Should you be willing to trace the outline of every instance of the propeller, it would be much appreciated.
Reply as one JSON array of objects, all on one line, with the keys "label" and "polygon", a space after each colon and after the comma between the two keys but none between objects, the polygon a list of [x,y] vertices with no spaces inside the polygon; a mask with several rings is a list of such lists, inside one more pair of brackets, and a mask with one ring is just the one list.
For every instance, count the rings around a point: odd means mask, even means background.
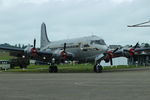
[{"label": "propeller", "polygon": [[118,48],[117,48],[112,52],[114,53],[120,49]]},{"label": "propeller", "polygon": [[110,64],[112,67],[113,64],[112,57],[110,60]]},{"label": "propeller", "polygon": [[113,65],[113,61],[112,60],[114,53],[118,51],[119,48],[114,49],[116,50],[111,51],[107,51],[105,54],[106,56],[105,61],[109,62],[110,60],[110,65]]},{"label": "propeller", "polygon": [[31,52],[32,56],[36,56],[37,52],[36,45],[36,39],[34,39],[33,45],[33,49],[32,47]]},{"label": "propeller", "polygon": [[62,58],[65,59],[67,58],[66,47],[66,43],[64,43],[64,47],[62,52],[61,53]]},{"label": "propeller", "polygon": [[135,49],[138,47],[139,43],[138,41],[134,47],[132,48]]},{"label": "propeller", "polygon": [[66,52],[66,43],[64,43],[64,52]]},{"label": "propeller", "polygon": [[64,43],[64,47],[62,53],[61,51],[61,55],[63,59],[63,61],[70,59],[71,61],[73,58],[73,54],[68,52],[66,52],[67,45],[66,47],[66,45],[68,44]]},{"label": "propeller", "polygon": [[135,49],[138,47],[139,43],[137,41],[136,45],[129,49],[129,51],[128,51],[130,56],[133,56],[135,53]]},{"label": "propeller", "polygon": [[34,39],[34,44],[33,48],[37,47],[36,46],[36,39]]},{"label": "propeller", "polygon": [[110,59],[110,65],[113,65],[113,61],[112,58],[114,53],[118,51],[119,48],[116,48],[112,53]]}]

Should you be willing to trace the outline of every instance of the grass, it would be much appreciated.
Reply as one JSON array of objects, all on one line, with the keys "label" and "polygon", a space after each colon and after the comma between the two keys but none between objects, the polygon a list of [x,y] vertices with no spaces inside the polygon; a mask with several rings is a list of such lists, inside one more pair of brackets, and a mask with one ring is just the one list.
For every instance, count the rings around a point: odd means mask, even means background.
[{"label": "grass", "polygon": [[[75,65],[65,64],[63,65],[58,65],[58,72],[61,73],[67,73],[82,72],[93,72],[93,68],[91,64],[77,64]],[[44,72],[44,73],[48,72],[49,65],[29,65],[27,69],[21,69],[18,67],[17,67],[14,69],[10,69],[6,71],[2,71],[5,72]]]},{"label": "grass", "polygon": [[60,65],[58,66],[59,72],[67,72],[65,73],[70,72],[70,73],[77,72],[85,72],[83,73],[89,72],[93,72],[93,65],[91,64],[77,64],[75,65]]},{"label": "grass", "polygon": [[[86,63],[84,64],[74,64],[76,65],[68,64],[62,64],[58,65],[58,72],[61,73],[76,73],[74,72],[81,73],[79,72],[88,73],[92,73],[93,71],[93,64],[90,64]],[[27,69],[21,69],[18,67],[17,67],[14,69],[10,69],[6,71],[1,70],[4,72],[36,72],[40,73],[38,72],[44,73],[48,73],[48,70],[49,66],[47,65],[29,65]],[[102,70],[108,70],[119,69],[134,68],[138,68],[135,66],[131,66],[121,65],[119,66],[107,66],[103,67],[104,69]],[[0,55],[0,60],[8,60],[13,58],[11,55],[10,57],[8,52],[1,52]],[[137,66],[140,67],[144,67],[142,66]]]},{"label": "grass", "polygon": [[106,66],[105,65],[104,70],[107,70],[118,69],[122,69],[133,68],[140,68],[145,66],[133,66],[123,65],[119,65],[117,66]]},{"label": "grass", "polygon": [[10,56],[8,52],[6,52],[0,51],[0,60],[8,60],[13,58],[15,57]]},{"label": "grass", "polygon": [[[91,64],[79,64],[73,65],[69,64],[66,64],[62,65],[58,65],[58,72],[61,73],[93,73],[93,65]],[[10,69],[6,71],[2,71],[5,72],[33,72],[37,73],[35,72],[40,73],[48,73],[48,69],[50,67],[47,65],[29,65],[27,69],[21,69],[18,67],[17,67],[14,69]],[[119,69],[136,68],[137,68],[136,66],[129,66],[121,65],[123,66],[119,65],[121,66],[108,66],[104,67],[104,70],[108,70]],[[139,67],[144,67],[142,66],[138,66],[139,69]]]}]

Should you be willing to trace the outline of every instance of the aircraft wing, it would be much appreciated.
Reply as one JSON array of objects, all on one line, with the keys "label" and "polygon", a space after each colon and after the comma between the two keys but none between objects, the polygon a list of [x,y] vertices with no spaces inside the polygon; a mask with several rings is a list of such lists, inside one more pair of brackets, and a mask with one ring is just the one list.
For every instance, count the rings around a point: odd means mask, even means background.
[{"label": "aircraft wing", "polygon": [[27,50],[26,49],[18,48],[8,47],[0,46],[0,50],[8,51],[9,52],[11,56],[20,57],[22,57],[22,55],[26,55],[26,56],[30,57],[30,59],[40,60],[43,61],[47,61],[51,60],[53,54],[51,52],[39,51],[37,50],[36,52],[32,52],[32,49],[31,48]]},{"label": "aircraft wing", "polygon": [[150,48],[139,48],[135,49],[135,55],[146,54],[150,54]]},{"label": "aircraft wing", "polygon": [[110,62],[111,65],[113,65],[113,63],[112,59],[118,57],[123,57],[124,55],[122,50],[118,48],[114,49],[116,50],[110,50],[106,51],[103,55],[99,55],[95,60],[97,61],[95,62],[101,62],[103,59],[106,63]]},{"label": "aircraft wing", "polygon": [[17,57],[24,54],[24,49],[20,48],[9,47],[1,46],[0,45],[0,50],[8,51],[9,52],[11,56],[17,56]]},{"label": "aircraft wing", "polygon": [[20,52],[24,52],[24,49],[20,48],[7,47],[1,46],[0,45],[0,49],[3,50],[7,51]]},{"label": "aircraft wing", "polygon": [[37,56],[32,58],[34,58],[34,59],[46,62],[50,62],[53,56],[54,55],[50,52],[41,51],[37,51],[37,55],[36,53]]},{"label": "aircraft wing", "polygon": [[150,51],[150,48],[136,48],[135,50],[136,52],[141,51]]},{"label": "aircraft wing", "polygon": [[[118,52],[117,50],[114,54],[113,52],[113,58],[118,57],[129,57],[127,56],[126,55],[127,52],[129,56],[130,54],[129,53],[133,51],[125,50],[127,51],[118,50]],[[150,54],[150,48],[137,48],[132,52],[134,52],[134,55],[139,55],[145,53],[146,54]]]},{"label": "aircraft wing", "polygon": [[123,52],[119,50],[114,53],[113,54],[112,58],[121,57],[123,56]]}]

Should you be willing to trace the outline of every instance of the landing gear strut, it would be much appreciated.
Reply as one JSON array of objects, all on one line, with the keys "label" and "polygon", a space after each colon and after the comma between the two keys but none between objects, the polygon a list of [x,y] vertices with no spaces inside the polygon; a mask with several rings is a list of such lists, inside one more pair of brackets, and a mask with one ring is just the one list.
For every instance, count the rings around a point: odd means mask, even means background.
[{"label": "landing gear strut", "polygon": [[94,72],[99,73],[101,73],[103,69],[103,68],[100,64],[96,64],[95,66],[94,64]]},{"label": "landing gear strut", "polygon": [[52,62],[50,66],[49,67],[49,72],[52,73],[57,73],[58,72],[58,68],[55,63],[55,58],[52,58]]}]

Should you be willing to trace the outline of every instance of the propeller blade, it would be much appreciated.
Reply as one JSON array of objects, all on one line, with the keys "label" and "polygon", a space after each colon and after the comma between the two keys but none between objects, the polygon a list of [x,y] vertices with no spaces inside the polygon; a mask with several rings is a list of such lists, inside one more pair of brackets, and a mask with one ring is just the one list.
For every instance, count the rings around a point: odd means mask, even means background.
[{"label": "propeller blade", "polygon": [[113,65],[113,62],[111,57],[110,62],[110,64]]},{"label": "propeller blade", "polygon": [[119,48],[117,48],[113,51],[114,54],[117,50],[118,51]]},{"label": "propeller blade", "polygon": [[133,46],[134,49],[137,48],[138,44],[139,45],[138,41],[134,47]]},{"label": "propeller blade", "polygon": [[34,47],[33,48],[37,47],[36,46],[36,39],[34,39]]},{"label": "propeller blade", "polygon": [[64,52],[66,52],[66,43],[64,43]]}]

